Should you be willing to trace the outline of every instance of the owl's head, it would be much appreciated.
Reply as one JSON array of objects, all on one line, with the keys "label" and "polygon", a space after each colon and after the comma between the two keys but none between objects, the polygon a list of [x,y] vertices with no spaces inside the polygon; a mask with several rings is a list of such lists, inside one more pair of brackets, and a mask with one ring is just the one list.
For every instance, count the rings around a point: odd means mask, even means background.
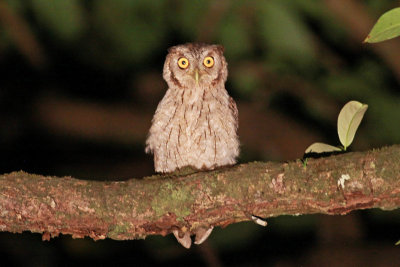
[{"label": "owl's head", "polygon": [[168,50],[168,54],[164,65],[163,76],[166,81],[167,81],[169,88],[189,88],[210,86],[214,86],[220,83],[224,84],[227,78],[227,64],[223,54],[224,48],[220,45],[211,45],[200,43],[189,43],[172,47]]}]

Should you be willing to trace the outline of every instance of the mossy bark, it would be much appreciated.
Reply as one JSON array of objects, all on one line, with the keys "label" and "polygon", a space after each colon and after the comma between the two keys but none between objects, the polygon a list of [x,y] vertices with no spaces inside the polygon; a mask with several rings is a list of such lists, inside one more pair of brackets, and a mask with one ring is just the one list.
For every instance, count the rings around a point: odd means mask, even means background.
[{"label": "mossy bark", "polygon": [[287,163],[256,162],[239,165],[206,172],[180,172],[118,182],[85,181],[67,177],[48,177],[30,174],[21,171],[0,175],[0,230],[12,232],[30,231],[43,234],[43,240],[61,234],[70,234],[76,238],[88,236],[94,239],[112,238],[118,240],[144,238],[148,235],[160,234],[165,235],[176,229],[181,231],[194,233],[198,227],[223,226],[237,222],[249,220],[254,216],[265,218],[286,214],[293,215],[318,213],[329,214],[345,214],[355,209],[378,208],[389,210],[400,207],[400,145],[365,152],[349,153],[316,159],[308,159],[306,167],[301,160]]}]

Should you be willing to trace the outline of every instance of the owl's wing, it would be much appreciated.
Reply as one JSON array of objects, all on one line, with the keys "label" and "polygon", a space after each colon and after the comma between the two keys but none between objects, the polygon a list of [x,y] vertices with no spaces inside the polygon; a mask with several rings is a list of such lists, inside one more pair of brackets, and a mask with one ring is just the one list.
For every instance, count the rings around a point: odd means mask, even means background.
[{"label": "owl's wing", "polygon": [[152,120],[152,124],[147,137],[145,151],[147,153],[153,153],[155,148],[165,141],[167,137],[166,138],[167,133],[165,131],[165,127],[170,123],[171,119],[175,114],[176,109],[176,105],[173,103],[174,97],[171,93],[171,90],[167,90],[165,95],[158,105],[155,113]]},{"label": "owl's wing", "polygon": [[229,108],[231,111],[233,115],[235,122],[235,126],[236,126],[235,130],[237,131],[238,130],[239,122],[238,115],[238,111],[236,103],[232,97],[229,97]]}]

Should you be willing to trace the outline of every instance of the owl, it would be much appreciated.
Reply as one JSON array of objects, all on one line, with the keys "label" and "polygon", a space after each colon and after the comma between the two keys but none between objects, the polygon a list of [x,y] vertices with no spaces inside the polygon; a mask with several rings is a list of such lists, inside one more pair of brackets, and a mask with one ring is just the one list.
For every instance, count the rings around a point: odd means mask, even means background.
[{"label": "owl", "polygon": [[[235,101],[229,96],[225,88],[225,84],[228,74],[227,63],[223,54],[223,47],[219,45],[211,45],[199,43],[189,43],[171,47],[164,63],[163,76],[168,85],[168,90],[156,109],[146,143],[146,153],[154,153],[154,163],[156,172],[167,173],[188,166],[203,170],[211,170],[217,167],[235,164],[239,154],[238,123],[238,112]],[[185,237],[187,242],[191,238],[181,233],[174,233],[178,240]],[[211,229],[203,229],[200,231],[209,234]],[[199,243],[204,237],[203,233],[203,237],[196,238]]]},{"label": "owl", "polygon": [[229,96],[225,88],[225,83],[228,74],[227,63],[223,55],[223,47],[219,45],[210,45],[198,43],[189,43],[171,47],[165,61],[163,72],[163,76],[168,85],[168,90],[159,104],[155,113],[146,143],[146,153],[154,153],[154,163],[156,172],[167,173],[186,166],[191,166],[197,169],[210,170],[220,166],[236,164],[236,159],[239,153],[239,141],[237,133],[238,127],[238,112],[235,101]]}]

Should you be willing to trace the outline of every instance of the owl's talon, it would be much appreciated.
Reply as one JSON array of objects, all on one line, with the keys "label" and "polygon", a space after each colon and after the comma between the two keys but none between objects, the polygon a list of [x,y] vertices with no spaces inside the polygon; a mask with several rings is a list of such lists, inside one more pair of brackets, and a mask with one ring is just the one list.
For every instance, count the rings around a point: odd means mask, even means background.
[{"label": "owl's talon", "polygon": [[199,245],[203,243],[209,236],[211,233],[214,227],[213,226],[207,229],[203,228],[201,228],[197,230],[195,239],[194,244]]},{"label": "owl's talon", "polygon": [[173,230],[172,232],[179,243],[184,247],[188,249],[191,247],[191,243],[190,232],[185,232],[182,237],[178,234],[181,233],[177,230]]}]

